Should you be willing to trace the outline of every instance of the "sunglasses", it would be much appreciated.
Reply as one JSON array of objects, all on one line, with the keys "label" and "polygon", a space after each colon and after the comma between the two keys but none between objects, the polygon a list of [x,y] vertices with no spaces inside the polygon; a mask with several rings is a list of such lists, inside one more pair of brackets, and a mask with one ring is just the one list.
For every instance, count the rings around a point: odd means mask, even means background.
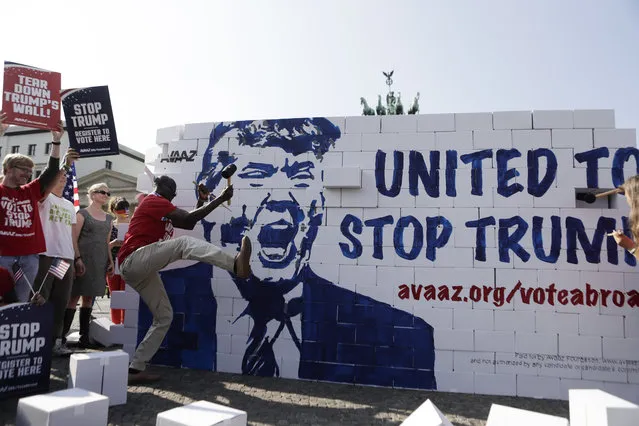
[{"label": "sunglasses", "polygon": [[24,172],[31,173],[29,174],[33,174],[33,169],[28,167],[18,166],[13,166],[13,168],[15,168]]},{"label": "sunglasses", "polygon": [[110,196],[111,194],[110,192],[102,190],[97,190],[93,192],[96,193],[105,195]]}]

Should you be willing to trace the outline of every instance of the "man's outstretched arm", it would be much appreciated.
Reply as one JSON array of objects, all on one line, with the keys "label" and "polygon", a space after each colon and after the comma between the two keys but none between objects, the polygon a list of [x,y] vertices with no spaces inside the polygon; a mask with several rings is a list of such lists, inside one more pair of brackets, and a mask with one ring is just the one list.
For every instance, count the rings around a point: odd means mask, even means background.
[{"label": "man's outstretched arm", "polygon": [[224,189],[222,192],[217,198],[190,212],[178,208],[167,215],[167,219],[170,219],[174,227],[184,229],[192,230],[199,221],[205,217],[221,204],[231,198],[233,194],[233,189],[232,185]]}]

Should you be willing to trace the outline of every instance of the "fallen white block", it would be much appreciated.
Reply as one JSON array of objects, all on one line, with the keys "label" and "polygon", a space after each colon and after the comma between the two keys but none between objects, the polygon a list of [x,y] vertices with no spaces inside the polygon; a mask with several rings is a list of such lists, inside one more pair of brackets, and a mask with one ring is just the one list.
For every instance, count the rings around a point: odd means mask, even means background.
[{"label": "fallen white block", "polygon": [[202,400],[187,405],[162,412],[157,415],[156,426],[212,426],[216,425],[233,426],[247,426],[247,413],[236,409]]},{"label": "fallen white block", "polygon": [[121,350],[113,351],[98,352],[79,354],[72,354],[70,357],[69,374],[69,388],[81,388],[109,397],[109,406],[125,404],[127,400],[128,372],[129,354]]},{"label": "fallen white block", "polygon": [[114,344],[110,330],[111,325],[114,325],[109,318],[99,318],[91,321],[90,326],[89,334],[92,339],[106,347],[112,346]]},{"label": "fallen white block", "polygon": [[486,426],[568,426],[569,424],[567,419],[526,410],[509,407],[496,404],[492,404],[487,421]]},{"label": "fallen white block", "polygon": [[417,408],[414,412],[401,423],[401,426],[454,426],[428,398],[424,403]]},{"label": "fallen white block", "polygon": [[21,398],[18,403],[16,419],[16,426],[84,426],[88,425],[101,426],[107,426],[109,401],[108,397],[79,388],[73,388],[50,393]]},{"label": "fallen white block", "polygon": [[633,426],[639,424],[639,406],[623,399],[610,394],[598,389],[569,389],[569,402],[570,426]]}]

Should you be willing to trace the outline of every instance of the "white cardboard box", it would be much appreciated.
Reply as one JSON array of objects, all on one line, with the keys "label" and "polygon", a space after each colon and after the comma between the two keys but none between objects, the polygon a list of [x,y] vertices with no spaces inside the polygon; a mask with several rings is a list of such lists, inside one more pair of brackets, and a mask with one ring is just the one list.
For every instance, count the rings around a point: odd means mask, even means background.
[{"label": "white cardboard box", "polygon": [[72,354],[70,358],[69,375],[68,387],[86,389],[109,397],[109,406],[125,404],[127,400],[128,373],[129,355],[125,352],[121,350],[113,351],[99,352],[80,354]]},{"label": "white cardboard box", "polygon": [[526,410],[509,407],[496,404],[492,404],[487,421],[486,426],[568,426],[569,424],[567,419]]},{"label": "white cardboard box", "polygon": [[402,422],[400,426],[453,426],[452,424],[434,404],[428,399],[421,405]]},{"label": "white cardboard box", "polygon": [[639,423],[639,406],[598,389],[569,389],[569,402],[570,426],[631,426]]},{"label": "white cardboard box", "polygon": [[156,426],[212,426],[216,425],[233,426],[247,426],[247,413],[236,409],[202,400],[187,405],[162,412],[157,415]]},{"label": "white cardboard box", "polygon": [[16,426],[82,426],[91,425],[98,426],[107,425],[108,417],[109,398],[105,396],[79,388],[73,388],[50,393],[21,398],[18,403],[16,419]]}]

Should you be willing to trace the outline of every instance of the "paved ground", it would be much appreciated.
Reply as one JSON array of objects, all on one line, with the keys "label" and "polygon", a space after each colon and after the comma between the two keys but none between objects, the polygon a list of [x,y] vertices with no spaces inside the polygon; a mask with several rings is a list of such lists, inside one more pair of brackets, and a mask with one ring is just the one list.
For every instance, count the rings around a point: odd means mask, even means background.
[{"label": "paved ground", "polygon": [[[399,424],[428,397],[455,425],[484,426],[492,402],[562,416],[568,418],[568,403],[563,401],[540,400],[524,398],[481,396],[462,394],[403,390],[281,379],[253,377],[222,373],[152,367],[152,371],[162,373],[165,379],[152,386],[129,387],[127,405],[111,407],[109,414],[109,425],[128,426],[155,425],[157,413],[201,399],[228,405],[248,412],[249,425],[258,426],[293,425],[356,425]],[[68,370],[68,359],[53,359],[51,375],[51,390],[65,389]],[[0,425],[14,425],[17,399],[0,401]],[[107,315],[108,299],[99,299],[94,310],[97,317]]]}]

